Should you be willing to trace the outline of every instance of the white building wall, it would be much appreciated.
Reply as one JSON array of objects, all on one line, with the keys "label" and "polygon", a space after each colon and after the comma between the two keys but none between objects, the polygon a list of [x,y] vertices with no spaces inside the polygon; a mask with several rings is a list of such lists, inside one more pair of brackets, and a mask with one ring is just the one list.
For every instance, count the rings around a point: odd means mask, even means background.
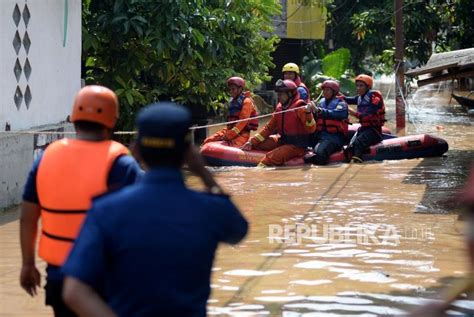
[{"label": "white building wall", "polygon": [[[44,131],[72,131],[72,125],[63,123],[72,108],[73,99],[81,85],[81,0],[0,0],[0,210],[21,202],[21,196],[26,179],[34,158],[51,142],[64,135],[4,133],[7,123],[13,131],[25,130]],[[20,68],[15,72],[17,61]],[[19,42],[14,39],[18,33]],[[19,92],[15,101],[15,91]],[[31,69],[27,72],[28,64]]]},{"label": "white building wall", "polygon": [[[0,0],[0,131],[4,131],[7,122],[14,131],[45,125],[58,123],[65,120],[70,111],[74,96],[80,87],[81,65],[81,0]],[[17,62],[21,68],[15,75],[15,66]],[[27,77],[27,66],[28,62],[32,70]],[[15,40],[16,34],[21,39],[21,43]],[[27,41],[28,36],[30,41],[29,48]],[[14,49],[17,43],[19,50]],[[15,93],[17,98],[15,103]]]}]

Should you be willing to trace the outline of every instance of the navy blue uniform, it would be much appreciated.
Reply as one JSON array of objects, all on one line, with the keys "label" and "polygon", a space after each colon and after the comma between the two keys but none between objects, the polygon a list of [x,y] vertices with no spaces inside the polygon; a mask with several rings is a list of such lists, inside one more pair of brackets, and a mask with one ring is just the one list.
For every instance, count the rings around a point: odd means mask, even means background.
[{"label": "navy blue uniform", "polygon": [[238,243],[246,234],[248,224],[228,197],[196,192],[186,188],[181,173],[178,169],[166,167],[153,167],[140,182],[116,192],[105,195],[94,201],[81,232],[67,261],[63,267],[63,271],[66,275],[74,277],[93,287],[105,286],[103,292],[106,303],[120,316],[205,316],[207,299],[210,293],[210,279],[215,250],[219,242]]},{"label": "navy blue uniform", "polygon": [[362,125],[357,132],[352,147],[353,155],[359,158],[362,158],[364,153],[369,147],[382,141],[381,127],[383,126],[384,119],[383,115],[385,112],[384,103],[381,95],[378,91],[368,90],[364,96],[345,97],[345,101],[349,104],[357,104],[357,115]]},{"label": "navy blue uniform", "polygon": [[310,156],[305,156],[305,162],[319,165],[323,165],[327,164],[330,156],[334,153],[341,150],[345,142],[345,133],[331,124],[335,123],[347,126],[348,114],[348,106],[344,101],[335,97],[327,102],[323,97],[318,106],[322,109],[317,115],[317,131],[314,137],[312,144],[314,148],[314,154]]}]

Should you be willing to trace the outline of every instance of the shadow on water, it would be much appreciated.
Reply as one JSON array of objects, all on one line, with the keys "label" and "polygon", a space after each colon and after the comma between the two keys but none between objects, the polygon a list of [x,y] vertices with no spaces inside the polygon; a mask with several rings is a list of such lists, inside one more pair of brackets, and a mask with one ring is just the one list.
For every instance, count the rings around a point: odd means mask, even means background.
[{"label": "shadow on water", "polygon": [[410,171],[403,181],[404,184],[421,184],[426,186],[424,194],[416,209],[416,213],[431,213],[440,214],[455,213],[459,212],[459,196],[467,178],[471,164],[473,163],[474,151],[466,150],[451,150],[445,156],[438,158],[431,158],[422,160],[417,166]]}]

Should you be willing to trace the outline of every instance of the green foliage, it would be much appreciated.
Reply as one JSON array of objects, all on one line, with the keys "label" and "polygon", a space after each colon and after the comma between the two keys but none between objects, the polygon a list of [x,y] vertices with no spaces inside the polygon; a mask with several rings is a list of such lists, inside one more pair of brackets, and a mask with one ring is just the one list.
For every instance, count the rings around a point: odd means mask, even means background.
[{"label": "green foliage", "polygon": [[83,73],[88,83],[101,83],[115,90],[120,98],[121,106],[121,128],[132,128],[134,115],[141,106],[157,100],[171,99],[188,105],[209,106],[225,99],[225,79],[232,75],[241,75],[246,79],[250,88],[268,79],[268,69],[273,66],[270,55],[277,41],[276,36],[266,39],[262,37],[262,31],[271,32],[271,18],[279,13],[280,8],[278,2],[273,0],[208,0],[187,1],[183,0],[164,1],[144,0],[85,0],[83,4]]},{"label": "green foliage", "polygon": [[338,79],[342,76],[349,66],[350,64],[351,55],[350,51],[346,48],[341,48],[335,51],[334,51],[327,55],[323,58],[322,63],[323,73],[330,77]]},{"label": "green foliage", "polygon": [[[328,18],[327,35],[334,40],[335,48],[346,47],[352,52],[352,67],[358,73],[393,73],[394,68],[393,55],[395,44],[395,31],[394,0],[369,0],[361,1],[327,0],[328,10]],[[431,57],[433,45],[436,52],[473,47],[474,43],[474,19],[472,18],[474,10],[474,0],[433,0],[429,1],[409,0],[403,0],[403,11],[405,46],[405,60],[410,61],[411,66],[424,63]]]},{"label": "green foliage", "polygon": [[310,84],[309,85],[312,96],[318,96],[321,92],[318,86],[320,84],[324,81],[330,79],[334,79],[339,81],[341,85],[341,93],[349,94],[355,91],[354,83],[349,78],[353,75],[349,68],[351,59],[351,52],[345,48],[341,48],[328,54],[321,59],[313,59],[305,58],[302,68],[302,73],[304,77],[309,79]]}]

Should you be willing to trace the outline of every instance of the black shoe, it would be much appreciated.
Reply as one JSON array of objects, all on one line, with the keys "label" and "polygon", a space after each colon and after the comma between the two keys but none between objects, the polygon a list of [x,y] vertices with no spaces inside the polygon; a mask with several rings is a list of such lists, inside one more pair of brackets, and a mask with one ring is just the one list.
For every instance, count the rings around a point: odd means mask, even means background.
[{"label": "black shoe", "polygon": [[314,163],[314,160],[316,156],[314,153],[309,153],[305,155],[304,155],[303,159],[305,164],[310,164]]},{"label": "black shoe", "polygon": [[362,164],[363,162],[364,161],[360,158],[356,156],[352,156],[350,163],[353,163]]}]

